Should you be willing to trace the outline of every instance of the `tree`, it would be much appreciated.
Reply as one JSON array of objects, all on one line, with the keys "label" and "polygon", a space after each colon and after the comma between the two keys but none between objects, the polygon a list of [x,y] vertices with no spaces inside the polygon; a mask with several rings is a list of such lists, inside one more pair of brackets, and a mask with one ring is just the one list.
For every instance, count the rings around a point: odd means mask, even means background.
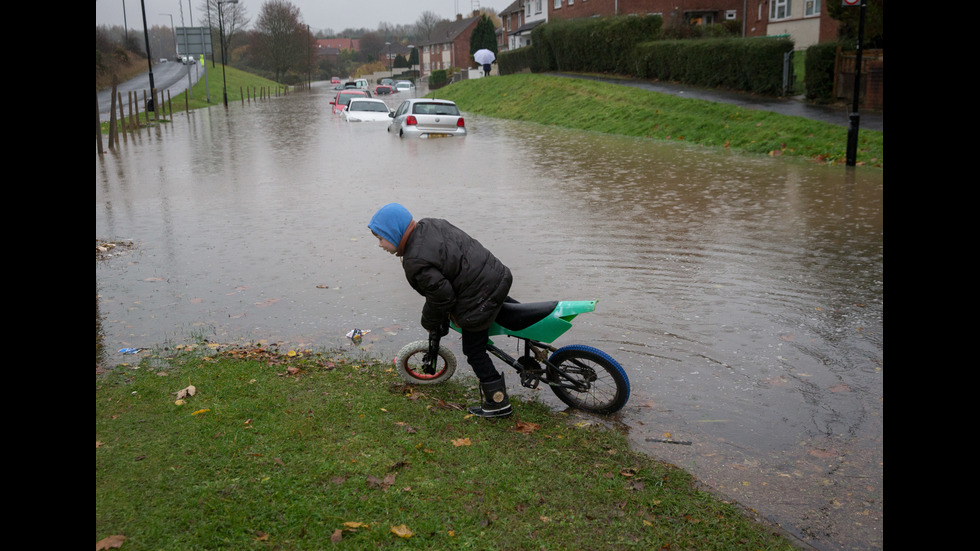
[{"label": "tree", "polygon": [[475,52],[481,49],[486,49],[491,51],[496,55],[498,51],[494,23],[486,14],[482,14],[470,37],[470,49],[469,51],[471,55]]},{"label": "tree", "polygon": [[416,33],[420,42],[427,43],[431,42],[431,33],[439,22],[441,18],[431,11],[424,11],[417,20],[415,25],[416,29]]},{"label": "tree", "polygon": [[[380,60],[380,55],[385,49],[385,39],[377,32],[371,31],[361,35],[359,42],[360,52],[363,57],[363,61],[369,62]],[[387,66],[387,61],[384,65]]]},{"label": "tree", "polygon": [[[862,47],[869,48],[884,48],[883,41],[883,8],[884,0],[868,0],[865,15],[865,42]],[[860,7],[845,7],[840,3],[831,2],[827,6],[830,17],[840,21],[839,31],[839,38],[855,42],[858,38]]]},{"label": "tree", "polygon": [[274,71],[276,81],[290,69],[305,69],[308,61],[310,35],[302,22],[299,8],[287,0],[268,0],[262,5],[255,29],[255,40],[252,53],[263,66]]},{"label": "tree", "polygon": [[[232,4],[222,1],[221,10],[221,21],[224,30],[219,30],[218,0],[204,0],[201,5],[208,26],[211,30],[212,48],[212,59],[222,59],[222,54],[231,42],[233,38],[246,28],[250,22],[243,2]],[[224,38],[224,44],[219,44],[222,33]],[[231,61],[229,56],[227,61]]]}]

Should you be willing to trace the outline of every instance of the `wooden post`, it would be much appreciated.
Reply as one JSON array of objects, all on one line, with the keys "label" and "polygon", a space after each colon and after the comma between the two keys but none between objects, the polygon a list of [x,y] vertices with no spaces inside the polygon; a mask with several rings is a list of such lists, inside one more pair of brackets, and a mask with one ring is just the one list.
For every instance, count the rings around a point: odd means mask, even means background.
[{"label": "wooden post", "polygon": [[96,127],[97,147],[97,151],[100,156],[104,155],[103,154],[103,146],[101,134],[101,128],[99,108],[98,97],[98,90],[96,90]]},{"label": "wooden post", "polygon": [[113,75],[110,99],[110,114],[108,135],[109,133],[108,142],[108,149],[113,150],[115,147],[117,138],[116,133],[116,128],[115,105],[118,80],[117,76]]}]

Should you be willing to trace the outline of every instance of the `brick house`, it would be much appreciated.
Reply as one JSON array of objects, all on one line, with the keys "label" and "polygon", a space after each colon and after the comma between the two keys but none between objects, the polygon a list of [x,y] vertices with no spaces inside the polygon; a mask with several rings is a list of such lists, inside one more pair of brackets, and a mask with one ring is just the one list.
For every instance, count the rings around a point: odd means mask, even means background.
[{"label": "brick house", "polygon": [[333,38],[329,39],[316,39],[316,50],[315,55],[318,57],[325,57],[331,60],[335,64],[339,59],[340,52],[343,50],[360,51],[359,39],[345,38]]},{"label": "brick house", "polygon": [[748,37],[759,36],[790,35],[799,50],[817,43],[836,39],[838,26],[823,6],[823,0],[541,0],[548,3],[548,18],[575,18],[616,15],[662,15],[665,26],[717,24],[727,20],[742,22],[742,34]]},{"label": "brick house", "polygon": [[421,76],[427,75],[436,70],[454,67],[468,68],[476,66],[469,52],[471,35],[480,19],[480,14],[475,11],[473,16],[464,19],[459,13],[454,21],[443,21],[436,25],[426,40],[421,40],[418,46]]},{"label": "brick house", "polygon": [[502,21],[498,43],[498,49],[502,51],[526,46],[531,44],[531,31],[540,24],[547,22],[549,10],[547,6],[548,0],[516,0],[498,14]]}]

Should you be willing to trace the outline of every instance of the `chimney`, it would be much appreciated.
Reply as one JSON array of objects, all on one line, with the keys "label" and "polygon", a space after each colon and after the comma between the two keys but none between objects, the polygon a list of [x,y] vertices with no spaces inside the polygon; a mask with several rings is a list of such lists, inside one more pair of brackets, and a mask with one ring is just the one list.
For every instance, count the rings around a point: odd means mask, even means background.
[{"label": "chimney", "polygon": [[456,21],[461,21],[462,17],[462,15],[461,14],[457,14],[457,18]]}]

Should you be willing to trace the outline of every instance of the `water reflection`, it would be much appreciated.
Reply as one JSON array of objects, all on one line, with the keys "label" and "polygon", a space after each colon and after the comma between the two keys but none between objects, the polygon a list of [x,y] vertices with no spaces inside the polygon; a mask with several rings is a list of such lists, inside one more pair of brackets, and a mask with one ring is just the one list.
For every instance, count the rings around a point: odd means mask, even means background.
[{"label": "water reflection", "polygon": [[[515,273],[514,296],[522,300],[600,298],[598,312],[577,319],[575,328],[558,344],[589,343],[610,352],[628,370],[636,393],[622,416],[637,447],[682,465],[728,495],[777,520],[818,547],[880,548],[883,329],[883,181],[881,171],[844,169],[579,132],[467,115],[468,138],[406,142],[386,133],[382,124],[346,124],[329,110],[329,93],[318,90],[243,107],[197,112],[141,136],[97,162],[97,238],[133,240],[138,246],[97,265],[97,322],[109,351],[201,336],[220,341],[255,340],[283,341],[293,346],[350,346],[342,335],[354,327],[372,329],[362,345],[372,354],[388,355],[422,334],[417,325],[421,300],[405,282],[397,261],[378,249],[365,228],[368,218],[381,203],[401,201],[418,217],[445,217],[467,230],[497,254]],[[648,442],[666,433],[693,446],[672,446]]]}]

